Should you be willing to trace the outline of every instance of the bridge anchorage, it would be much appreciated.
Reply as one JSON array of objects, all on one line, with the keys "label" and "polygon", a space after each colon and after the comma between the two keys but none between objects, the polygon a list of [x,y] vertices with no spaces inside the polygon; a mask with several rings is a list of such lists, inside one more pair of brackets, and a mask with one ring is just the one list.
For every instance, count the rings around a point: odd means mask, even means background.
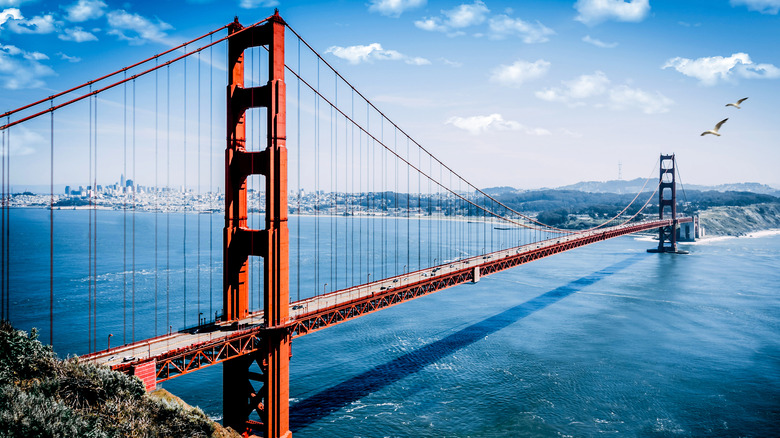
[{"label": "bridge anchorage", "polygon": [[[575,231],[552,227],[507,206],[453,171],[385,116],[276,14],[258,23],[244,27],[237,20],[209,34],[228,29],[228,36],[144,71],[55,106],[50,98],[7,113],[6,125],[0,125],[3,148],[10,148],[10,127],[51,113],[51,150],[54,157],[54,111],[93,97],[91,109],[97,114],[97,95],[117,86],[134,89],[136,79],[159,70],[186,59],[218,43],[227,41],[226,137],[225,160],[225,218],[222,247],[223,315],[209,323],[198,314],[198,326],[178,330],[166,321],[167,333],[158,336],[157,328],[143,339],[97,352],[97,339],[81,359],[140,377],[149,391],[161,382],[217,364],[223,364],[223,423],[245,434],[257,432],[268,438],[291,436],[289,420],[289,366],[293,339],[423,296],[569,250],[632,233],[659,230],[659,245],[653,252],[678,253],[677,242],[691,235],[692,218],[676,216],[675,155],[661,155],[660,180],[654,192],[638,200],[643,190],[617,215],[590,229]],[[290,144],[314,144],[313,149],[291,156],[290,171],[301,175],[301,161],[312,157],[315,196],[330,196],[326,203],[314,204],[313,215],[322,207],[334,225],[339,215],[352,229],[332,234],[331,254],[315,246],[315,267],[305,265],[303,270],[323,270],[316,258],[330,256],[332,276],[309,281],[316,292],[301,298],[300,250],[297,246],[298,299],[290,303],[290,234],[288,230],[288,184],[287,115],[290,119]],[[265,229],[250,226],[247,180],[259,175],[265,178]],[[319,184],[319,154],[324,155],[320,134],[322,121],[331,120],[328,146],[332,154],[330,195]],[[302,79],[300,53],[302,44],[315,55],[317,79],[321,68],[334,78],[334,87],[320,88],[319,82]],[[250,272],[257,257],[262,257],[263,304],[252,308]],[[251,69],[253,53],[268,53],[268,81],[259,82]],[[285,63],[285,33],[298,37],[297,68]],[[635,220],[659,190],[659,218],[651,220]],[[314,118],[314,127],[301,128],[301,90],[315,101],[304,104]],[[97,335],[96,280],[90,288],[90,336]],[[51,103],[46,110],[12,121],[10,115],[42,103]],[[392,247],[382,229],[391,219],[395,228],[394,268],[390,262]],[[97,278],[97,230],[95,234],[90,275]],[[54,248],[50,247],[50,297],[54,297]],[[52,160],[50,225],[54,221],[53,164]],[[264,120],[253,124],[254,108],[266,110]],[[285,77],[287,72],[296,78],[288,98]],[[3,232],[9,230],[5,195],[3,202]],[[251,126],[266,134],[264,150]],[[301,218],[300,180],[297,205],[289,205]],[[3,194],[7,195],[11,176],[4,172]],[[636,202],[645,204],[632,215],[626,212]],[[91,199],[96,200],[97,176],[92,180]],[[352,244],[351,259],[346,258],[346,240]],[[8,238],[4,239],[0,253],[8,254]],[[188,306],[185,281],[182,308]],[[339,138],[347,152],[339,156]],[[53,303],[50,299],[50,323],[53,327]],[[192,45],[203,36],[168,52]],[[119,195],[128,198],[124,182]],[[155,199],[162,192],[155,181]],[[405,234],[397,228],[404,218]],[[93,210],[89,220],[96,221],[97,210]],[[297,112],[287,111],[297,102]],[[676,235],[680,225],[687,231]],[[647,181],[654,180],[655,168]],[[97,127],[94,146],[97,151]]]}]

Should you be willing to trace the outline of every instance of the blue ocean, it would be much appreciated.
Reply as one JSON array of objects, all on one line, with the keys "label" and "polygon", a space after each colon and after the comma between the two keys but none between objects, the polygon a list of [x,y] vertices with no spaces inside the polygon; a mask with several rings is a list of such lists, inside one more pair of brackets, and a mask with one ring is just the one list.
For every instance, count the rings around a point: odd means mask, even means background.
[{"label": "blue ocean", "polygon": [[[768,233],[751,238],[711,239],[683,245],[688,255],[650,254],[645,251],[656,244],[645,237],[627,236],[569,251],[375,313],[295,340],[290,374],[291,427],[296,437],[430,437],[733,436],[778,436],[780,419],[780,235]],[[61,357],[105,348],[110,334],[113,346],[211,320],[221,307],[222,216],[99,210],[90,223],[88,210],[55,211],[53,236],[47,209],[11,209],[10,316],[16,328],[39,327],[41,340],[49,342],[50,267],[54,275],[53,345]],[[329,278],[344,285],[355,280],[349,270],[340,278],[338,264],[319,259],[320,241],[341,242],[328,233],[354,226],[356,218],[335,218],[316,226],[312,217],[291,217],[291,295],[311,296]],[[418,236],[434,236],[455,221],[417,220],[410,226],[401,219],[384,229],[388,246],[353,245],[341,257],[367,264],[381,251],[394,260],[388,271],[413,266],[391,252]],[[164,382],[162,386],[219,421],[222,415],[221,365]],[[254,273],[251,307],[261,308],[260,278]],[[491,242],[501,242],[501,232],[490,226]],[[436,254],[423,251],[414,257],[430,259]],[[93,291],[97,297],[95,310],[88,300]],[[452,235],[466,235],[456,224]],[[50,237],[56,250],[50,261]],[[90,311],[97,316],[90,330]]]}]

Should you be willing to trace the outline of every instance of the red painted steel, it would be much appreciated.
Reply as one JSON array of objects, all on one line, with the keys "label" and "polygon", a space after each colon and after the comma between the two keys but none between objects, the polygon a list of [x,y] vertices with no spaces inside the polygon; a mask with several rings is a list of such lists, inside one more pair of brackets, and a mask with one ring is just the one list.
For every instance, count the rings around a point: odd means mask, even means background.
[{"label": "red painted steel", "polygon": [[[165,362],[166,370],[184,373],[193,365],[210,364],[231,359],[230,352],[243,352],[231,357],[239,357],[249,353],[244,342],[259,341],[260,345],[252,344],[251,359],[226,362],[223,372],[224,423],[238,430],[247,429],[248,414],[255,410],[260,417],[265,437],[289,437],[289,373],[290,337],[286,327],[289,322],[289,244],[287,190],[286,105],[284,51],[285,23],[276,12],[264,25],[230,39],[228,50],[230,78],[227,101],[226,196],[226,220],[224,232],[224,323],[232,323],[248,317],[248,260],[250,255],[264,257],[264,324],[261,338],[253,337],[237,339],[238,344],[227,343],[215,350],[210,347],[190,360]],[[249,230],[247,222],[247,176],[260,173],[266,177],[265,230]],[[244,88],[244,50],[261,45],[269,45],[269,82],[262,87]],[[245,112],[254,107],[267,107],[268,144],[263,152],[246,151]],[[249,366],[256,361],[264,372],[259,390],[246,383],[250,380]],[[242,28],[237,20],[228,28],[231,34],[240,32]]]},{"label": "red painted steel", "polygon": [[157,378],[156,367],[156,360],[153,359],[148,361],[134,365],[132,369],[132,374],[140,379],[143,383],[147,392],[156,389]]}]

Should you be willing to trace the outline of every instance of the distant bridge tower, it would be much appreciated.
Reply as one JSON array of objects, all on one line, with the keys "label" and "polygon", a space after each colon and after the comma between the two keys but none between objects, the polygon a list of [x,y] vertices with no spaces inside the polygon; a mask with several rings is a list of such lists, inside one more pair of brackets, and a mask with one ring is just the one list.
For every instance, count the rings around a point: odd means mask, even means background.
[{"label": "distant bridge tower", "polygon": [[[289,244],[287,190],[286,107],[284,49],[285,23],[277,12],[263,25],[244,29],[237,19],[229,26],[228,61],[226,173],[224,246],[223,323],[233,324],[248,316],[248,256],[264,257],[264,307],[265,329],[248,349],[256,352],[223,362],[223,423],[242,433],[249,428],[262,430],[265,438],[290,437],[289,424],[289,361],[290,357],[289,312]],[[246,179],[253,174],[265,175],[266,184],[265,230],[248,229]],[[244,89],[244,50],[259,46],[267,46],[269,54],[269,82],[263,86]],[[265,107],[267,112],[267,148],[261,152],[246,151],[245,114],[248,109]],[[260,422],[248,421],[253,411],[258,414]],[[254,362],[260,368],[260,374],[249,370]]]},{"label": "distant bridge tower", "polygon": [[669,226],[659,228],[659,239],[658,248],[648,250],[649,252],[670,253],[677,253],[677,229],[678,223],[676,207],[676,181],[675,154],[665,155],[661,154],[660,159],[659,204],[659,219],[671,218],[673,223]]}]

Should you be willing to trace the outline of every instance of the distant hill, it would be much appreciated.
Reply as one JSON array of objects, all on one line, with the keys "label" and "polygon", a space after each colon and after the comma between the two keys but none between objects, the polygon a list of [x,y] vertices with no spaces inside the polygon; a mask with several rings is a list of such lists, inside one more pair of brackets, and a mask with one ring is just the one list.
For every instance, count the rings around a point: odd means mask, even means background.
[{"label": "distant hill", "polygon": [[641,178],[637,178],[632,180],[613,180],[604,182],[598,181],[590,181],[580,182],[573,184],[556,188],[553,190],[569,190],[593,193],[613,193],[617,194],[636,193],[644,186],[646,190],[653,191],[654,187],[651,182],[645,185],[646,180]]},{"label": "distant hill", "polygon": [[[575,191],[594,193],[635,194],[644,186],[644,191],[652,192],[655,188],[654,181],[650,181],[645,187],[645,179],[639,178],[631,180],[589,181],[581,182],[552,189],[552,190]],[[698,191],[705,192],[709,191],[726,192],[745,192],[780,197],[780,190],[765,184],[750,182],[740,183],[724,184],[712,186],[691,184],[685,184],[682,188],[689,191]],[[491,195],[495,194],[497,195],[524,191],[505,186],[487,189]],[[678,188],[682,187],[678,183]]]},{"label": "distant hill", "polygon": [[691,190],[708,191],[712,190],[720,192],[734,191],[737,192],[746,192],[769,195],[777,197],[780,197],[780,190],[764,184],[749,182],[743,183],[723,184],[715,186],[689,185],[685,185],[686,189]]},{"label": "distant hill", "polygon": [[522,192],[522,190],[519,190],[512,187],[506,186],[502,186],[498,187],[493,187],[482,189],[485,193],[491,196],[495,196],[510,193]]}]

